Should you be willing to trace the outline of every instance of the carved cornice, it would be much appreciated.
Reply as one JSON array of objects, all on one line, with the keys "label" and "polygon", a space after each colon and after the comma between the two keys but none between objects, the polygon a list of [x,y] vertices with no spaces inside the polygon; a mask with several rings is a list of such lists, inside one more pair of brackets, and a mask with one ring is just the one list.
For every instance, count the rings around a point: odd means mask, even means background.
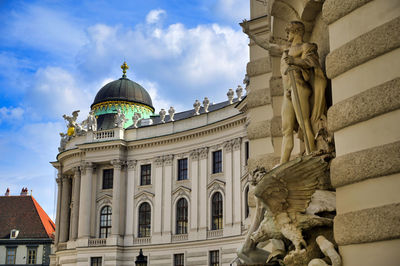
[{"label": "carved cornice", "polygon": [[174,156],[172,155],[167,155],[163,157],[164,163],[165,165],[170,166],[172,165],[173,160]]},{"label": "carved cornice", "polygon": [[124,164],[124,161],[117,159],[115,159],[111,161],[111,165],[113,165],[114,169],[121,169]]},{"label": "carved cornice", "polygon": [[137,160],[131,160],[127,161],[128,170],[129,169],[136,169],[137,164]]},{"label": "carved cornice", "polygon": [[179,133],[175,133],[169,136],[151,138],[152,142],[144,141],[142,143],[138,143],[138,141],[130,142],[128,149],[132,150],[133,149],[138,149],[147,148],[155,146],[166,145],[189,140],[206,136],[213,134],[244,124],[246,120],[246,118],[242,113],[232,118],[229,118],[229,120],[236,119],[228,123],[216,126],[211,127],[210,125],[205,126],[206,129],[202,130],[198,129],[194,130],[190,130],[184,135]]}]

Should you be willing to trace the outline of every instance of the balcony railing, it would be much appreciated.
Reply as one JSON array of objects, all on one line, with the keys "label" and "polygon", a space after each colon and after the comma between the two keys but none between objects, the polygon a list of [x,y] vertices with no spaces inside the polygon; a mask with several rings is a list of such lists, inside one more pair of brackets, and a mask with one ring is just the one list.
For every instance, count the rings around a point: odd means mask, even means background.
[{"label": "balcony railing", "polygon": [[188,234],[175,234],[177,235],[172,235],[172,242],[174,242],[187,241],[188,239]]},{"label": "balcony railing", "polygon": [[207,238],[215,238],[222,237],[223,235],[223,229],[218,229],[220,230],[211,230],[207,231]]},{"label": "balcony railing", "polygon": [[134,245],[144,245],[151,244],[151,237],[142,237],[138,238],[134,238]]},{"label": "balcony railing", "polygon": [[119,139],[123,139],[124,137],[124,129],[122,128],[114,128],[112,129],[102,130],[91,132],[93,131],[89,131],[87,134],[87,141],[91,142],[94,141],[103,141]]},{"label": "balcony railing", "polygon": [[99,238],[97,239],[89,239],[88,244],[89,247],[93,247],[106,246],[106,238]]}]

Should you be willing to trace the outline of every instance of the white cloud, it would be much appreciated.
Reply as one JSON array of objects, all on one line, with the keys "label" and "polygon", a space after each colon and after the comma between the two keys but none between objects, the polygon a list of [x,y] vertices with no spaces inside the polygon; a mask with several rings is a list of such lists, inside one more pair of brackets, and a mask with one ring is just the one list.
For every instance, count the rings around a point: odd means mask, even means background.
[{"label": "white cloud", "polygon": [[11,122],[15,122],[21,120],[23,115],[25,111],[20,107],[1,107],[0,110],[0,123],[4,122],[2,121]]},{"label": "white cloud", "polygon": [[146,17],[146,22],[149,24],[153,24],[159,22],[162,17],[166,15],[166,14],[165,10],[161,9],[154,9],[149,12]]},{"label": "white cloud", "polygon": [[230,21],[239,23],[242,19],[248,18],[250,15],[250,6],[249,1],[239,0],[218,0],[214,7],[216,7],[215,14]]}]

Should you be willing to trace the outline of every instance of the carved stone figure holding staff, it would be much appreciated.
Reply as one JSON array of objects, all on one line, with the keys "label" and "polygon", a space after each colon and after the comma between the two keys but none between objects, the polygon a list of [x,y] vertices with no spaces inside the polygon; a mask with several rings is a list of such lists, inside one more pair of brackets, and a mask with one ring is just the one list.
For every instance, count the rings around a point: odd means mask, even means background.
[{"label": "carved stone figure holding staff", "polygon": [[286,28],[289,43],[288,47],[272,44],[267,41],[260,38],[250,32],[248,22],[244,20],[241,24],[244,32],[257,44],[261,47],[274,53],[282,53],[281,64],[281,71],[284,93],[282,108],[282,128],[283,138],[280,164],[289,161],[294,144],[293,132],[296,130],[301,130],[306,146],[306,153],[315,151],[316,149],[314,134],[320,130],[321,119],[326,119],[324,114],[326,110],[325,93],[326,83],[326,79],[320,66],[319,61],[316,44],[304,42],[303,37],[305,30],[304,24],[299,21],[292,21]]}]

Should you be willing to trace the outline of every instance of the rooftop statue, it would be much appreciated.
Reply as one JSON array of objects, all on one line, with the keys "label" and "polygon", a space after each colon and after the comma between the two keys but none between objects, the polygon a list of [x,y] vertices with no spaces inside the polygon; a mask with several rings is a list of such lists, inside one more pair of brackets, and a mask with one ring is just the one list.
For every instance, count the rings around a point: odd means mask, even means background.
[{"label": "rooftop statue", "polygon": [[210,102],[208,98],[209,97],[205,97],[203,101],[204,112],[208,113],[209,112],[208,107],[209,109]]},{"label": "rooftop statue", "polygon": [[248,21],[244,20],[241,24],[243,30],[256,44],[272,53],[278,54],[282,54],[281,61],[281,72],[284,91],[284,96],[282,106],[282,131],[283,135],[282,148],[280,163],[282,164],[289,161],[291,153],[293,149],[293,132],[298,131],[304,140],[307,154],[315,151],[319,148],[315,141],[315,134],[320,132],[326,120],[326,111],[325,90],[327,82],[319,62],[318,49],[316,44],[304,42],[303,37],[305,32],[305,28],[303,23],[299,21],[292,21],[285,29],[288,35],[289,46],[273,44],[266,40],[262,39],[250,32]]},{"label": "rooftop statue", "polygon": [[165,109],[161,109],[159,113],[160,117],[162,123],[165,123],[165,119],[166,113]]},{"label": "rooftop statue", "polygon": [[233,103],[234,95],[234,91],[230,88],[227,93],[228,100],[231,105]]},{"label": "rooftop statue", "polygon": [[86,126],[87,131],[97,131],[97,120],[95,116],[93,109],[92,111],[90,111],[88,116],[87,119],[82,122],[82,125],[85,126]]},{"label": "rooftop statue", "polygon": [[125,123],[127,120],[124,113],[122,113],[120,108],[117,109],[117,114],[115,114],[115,126],[119,128],[123,128]]},{"label": "rooftop statue", "polygon": [[171,106],[169,110],[168,111],[170,117],[170,121],[174,121],[175,109]]},{"label": "rooftop statue", "polygon": [[77,110],[73,112],[72,111],[72,116],[68,116],[64,114],[63,117],[67,123],[67,129],[68,127],[67,134],[68,136],[73,137],[77,135],[79,136],[81,135],[85,135],[86,133],[86,132],[83,128],[77,121],[78,115],[80,111],[81,110]]},{"label": "rooftop statue", "polygon": [[194,105],[193,103],[194,110],[195,108],[195,114],[193,115],[199,115],[200,113],[199,114],[200,110],[201,104],[196,98]]},{"label": "rooftop statue", "polygon": [[138,128],[138,125],[137,125],[139,121],[141,118],[141,114],[137,112],[135,112],[132,119],[133,120],[133,124],[134,128]]}]

